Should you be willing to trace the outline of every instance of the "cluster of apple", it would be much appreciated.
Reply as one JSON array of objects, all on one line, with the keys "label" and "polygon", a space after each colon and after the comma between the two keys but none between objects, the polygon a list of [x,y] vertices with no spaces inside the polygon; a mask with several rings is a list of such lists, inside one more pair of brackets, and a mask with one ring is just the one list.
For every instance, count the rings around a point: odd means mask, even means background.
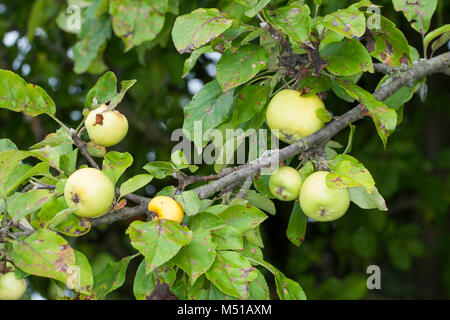
[{"label": "cluster of apple", "polygon": [[[93,168],[84,168],[76,171],[71,175],[66,182],[64,192],[65,199],[69,207],[76,207],[75,214],[81,217],[92,218],[102,216],[110,210],[113,204],[115,191],[114,186],[110,179],[100,170]],[[106,147],[114,145],[118,143],[125,137],[128,130],[128,123],[126,117],[117,110],[109,110],[108,106],[104,104],[96,109],[91,111],[86,118],[85,124],[89,137],[95,144]],[[159,196],[152,199],[148,205],[148,210],[157,214],[158,218],[176,221],[180,223],[183,217],[183,211],[180,205],[172,198],[165,196]]]},{"label": "cluster of apple", "polygon": [[[348,190],[329,187],[326,182],[327,171],[317,171],[311,174],[303,182],[299,172],[294,168],[287,166],[282,166],[272,173],[269,180],[269,188],[274,197],[283,201],[291,201],[298,198],[301,207],[305,215],[317,221],[330,221],[338,219],[344,215],[350,205],[350,196]],[[266,119],[269,127],[280,140],[288,143],[292,143],[312,134],[322,128],[324,123],[317,115],[317,110],[326,108],[321,99],[315,94],[303,98],[297,90],[285,89],[275,94],[268,106],[266,113]]]}]

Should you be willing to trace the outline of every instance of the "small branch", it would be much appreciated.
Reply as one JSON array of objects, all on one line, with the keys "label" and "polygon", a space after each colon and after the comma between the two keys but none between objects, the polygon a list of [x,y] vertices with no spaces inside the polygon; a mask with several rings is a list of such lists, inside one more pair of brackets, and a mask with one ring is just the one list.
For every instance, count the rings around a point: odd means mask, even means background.
[{"label": "small branch", "polygon": [[72,133],[72,139],[75,145],[80,151],[83,156],[84,156],[91,166],[95,168],[100,170],[100,168],[98,165],[89,154],[86,147],[86,143],[74,132],[70,132]]},{"label": "small branch", "polygon": [[253,175],[250,175],[246,177],[239,191],[235,197],[234,196],[233,200],[245,198],[249,190],[252,185],[253,181]]},{"label": "small branch", "polygon": [[128,207],[115,211],[113,211],[101,217],[89,219],[91,226],[97,226],[101,225],[110,224],[117,221],[124,220],[131,218],[136,216],[145,214],[147,211],[147,204],[148,203],[144,202],[139,205],[134,207]]}]

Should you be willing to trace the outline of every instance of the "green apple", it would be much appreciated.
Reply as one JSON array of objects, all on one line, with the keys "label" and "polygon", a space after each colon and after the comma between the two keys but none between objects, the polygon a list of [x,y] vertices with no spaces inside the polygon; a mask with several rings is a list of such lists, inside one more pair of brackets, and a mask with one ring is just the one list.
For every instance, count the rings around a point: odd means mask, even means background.
[{"label": "green apple", "polygon": [[90,112],[86,118],[85,124],[89,137],[95,144],[107,147],[118,143],[126,136],[128,129],[128,122],[125,116],[116,110],[106,111],[108,107],[103,104],[98,108]]},{"label": "green apple", "polygon": [[327,171],[317,171],[308,176],[305,180],[299,194],[299,200],[301,208],[307,216],[317,221],[333,221],[343,216],[346,212],[350,203],[350,196],[347,189],[335,188],[329,187],[326,182]]},{"label": "green apple", "polygon": [[8,272],[4,274],[0,274],[0,300],[17,300],[21,298],[26,291],[27,285],[25,279],[21,279],[17,278],[15,272]]},{"label": "green apple", "polygon": [[295,199],[298,197],[300,189],[302,185],[302,179],[298,171],[291,167],[287,166],[282,166],[284,167],[279,167],[276,171],[272,173],[269,179],[269,188],[272,194],[278,199],[284,201],[290,201]]},{"label": "green apple", "polygon": [[77,209],[74,213],[81,217],[98,217],[106,213],[111,208],[114,198],[114,186],[110,179],[100,170],[93,168],[84,168],[76,171],[67,179],[64,191],[64,195],[66,202],[69,207],[76,207]]},{"label": "green apple", "polygon": [[[313,95],[305,97],[301,96],[299,91],[288,89],[284,89],[275,94],[268,105],[266,113],[266,118],[268,126],[279,139],[288,143],[292,143],[312,134],[319,130],[324,126],[324,122],[320,120],[316,114],[316,110],[321,109],[325,109],[325,105],[317,95]],[[278,134],[275,129],[279,129]]]}]

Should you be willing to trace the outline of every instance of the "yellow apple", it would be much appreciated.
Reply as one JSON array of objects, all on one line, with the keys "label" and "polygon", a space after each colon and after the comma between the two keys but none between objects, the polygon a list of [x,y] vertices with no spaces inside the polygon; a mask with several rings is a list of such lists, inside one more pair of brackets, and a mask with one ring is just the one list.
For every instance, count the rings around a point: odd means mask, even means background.
[{"label": "yellow apple", "polygon": [[170,197],[166,196],[156,196],[149,202],[148,206],[148,210],[156,213],[159,219],[170,220],[175,221],[181,223],[184,214],[182,208],[177,201]]},{"label": "yellow apple", "polygon": [[98,108],[90,112],[86,118],[85,124],[89,137],[95,144],[107,147],[118,143],[126,136],[128,129],[128,122],[125,116],[116,110],[106,111],[108,107],[103,104]]},{"label": "yellow apple", "polygon": [[327,171],[317,171],[308,176],[303,183],[299,195],[299,200],[301,208],[307,216],[317,221],[330,221],[335,220],[343,216],[346,212],[350,203],[350,196],[347,189],[336,188],[332,188],[327,185],[326,182]]},{"label": "yellow apple", "polygon": [[0,274],[0,300],[17,300],[21,298],[26,291],[27,285],[25,279],[17,279],[15,272],[8,272],[4,274]]},{"label": "yellow apple", "polygon": [[297,170],[291,167],[287,166],[282,166],[284,167],[279,167],[276,171],[272,173],[269,179],[269,188],[272,194],[278,199],[284,201],[289,201],[293,200],[297,198],[302,184],[302,180],[300,175]]},{"label": "yellow apple", "polygon": [[[316,114],[316,110],[326,107],[321,99],[316,95],[302,97],[298,91],[290,89],[284,89],[275,94],[271,100],[267,108],[266,115],[267,124],[274,134],[281,140],[288,143],[292,143],[301,139],[314,133],[323,127],[324,122],[319,119]],[[279,130],[278,135],[275,129]]]},{"label": "yellow apple", "polygon": [[64,195],[66,202],[69,207],[76,207],[77,209],[74,213],[81,217],[98,217],[106,213],[111,208],[114,198],[114,186],[110,179],[100,170],[93,168],[84,168],[76,171],[67,179],[64,191]]}]

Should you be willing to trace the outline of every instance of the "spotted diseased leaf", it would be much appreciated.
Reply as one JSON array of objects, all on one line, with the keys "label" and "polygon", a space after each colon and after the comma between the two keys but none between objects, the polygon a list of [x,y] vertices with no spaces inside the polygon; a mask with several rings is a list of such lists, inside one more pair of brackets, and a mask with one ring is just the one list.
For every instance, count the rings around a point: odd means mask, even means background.
[{"label": "spotted diseased leaf", "polygon": [[206,277],[218,288],[224,293],[231,296],[243,299],[247,299],[250,294],[248,286],[250,282],[255,280],[258,276],[258,275],[254,268],[247,259],[238,252],[230,251],[218,251],[217,253],[215,262],[206,273]]},{"label": "spotted diseased leaf", "polygon": [[229,208],[218,214],[218,216],[224,220],[226,224],[235,228],[242,233],[250,229],[256,228],[261,223],[266,219],[267,219],[267,215],[257,208],[249,206],[241,205],[237,205],[231,206]]},{"label": "spotted diseased leaf", "polygon": [[39,189],[33,190],[21,194],[8,203],[7,210],[8,208],[8,212],[14,221],[18,221],[22,218],[38,210],[47,202],[54,197],[55,193],[51,190],[43,189]]},{"label": "spotted diseased leaf", "polygon": [[296,246],[300,246],[303,242],[305,238],[306,228],[307,223],[305,214],[302,211],[298,201],[295,201],[290,216],[286,233],[287,238]]},{"label": "spotted diseased leaf", "polygon": [[27,115],[31,116],[35,116],[46,113],[52,115],[56,114],[56,108],[55,104],[48,94],[40,87],[36,85],[28,83],[14,72],[0,69],[0,108],[5,108],[15,112],[22,112]]},{"label": "spotted diseased leaf", "polygon": [[94,284],[92,292],[93,296],[97,299],[105,299],[106,295],[122,286],[125,280],[126,272],[128,265],[131,260],[138,255],[134,255],[123,258],[117,262],[111,262],[104,268],[102,272],[98,273],[94,278]]},{"label": "spotted diseased leaf", "polygon": [[279,8],[270,14],[265,15],[269,23],[278,31],[288,35],[292,43],[300,43],[304,41],[309,37],[311,27],[310,8],[306,5],[301,6],[287,6]]},{"label": "spotted diseased leaf", "polygon": [[117,78],[113,72],[109,71],[101,76],[97,81],[95,85],[90,89],[86,96],[85,101],[85,108],[90,109],[94,109],[100,106],[101,104],[109,102],[116,93]]},{"label": "spotted diseased leaf", "polygon": [[229,18],[223,13],[214,8],[199,8],[188,14],[177,17],[172,30],[172,38],[178,52],[182,54],[191,52],[191,51],[204,45],[221,34],[232,25],[233,20]]},{"label": "spotted diseased leaf", "polygon": [[348,189],[350,196],[351,201],[358,205],[360,208],[367,209],[371,209],[375,208],[381,211],[387,211],[388,209],[386,203],[384,199],[378,191],[376,187],[373,186],[372,193],[368,193],[364,188],[360,187],[353,187]]},{"label": "spotted diseased leaf", "polygon": [[255,265],[261,265],[269,271],[275,276],[275,281],[277,293],[281,300],[306,300],[306,296],[301,286],[296,282],[291,279],[287,278],[284,274],[272,265],[258,257],[246,255],[246,258],[250,261]]},{"label": "spotted diseased leaf", "polygon": [[253,17],[260,11],[270,3],[270,0],[243,0],[246,2],[250,4],[251,5],[247,5],[251,8],[245,12],[245,15],[249,17]]},{"label": "spotted diseased leaf", "polygon": [[277,214],[276,213],[276,209],[274,203],[269,199],[254,190],[249,190],[245,198],[248,202],[251,205],[267,212],[273,215]]},{"label": "spotted diseased leaf", "polygon": [[361,37],[365,33],[366,25],[366,20],[363,13],[355,8],[348,8],[346,9],[340,9],[325,16],[319,20],[320,24],[321,24],[331,30],[343,35],[348,38]]},{"label": "spotted diseased leaf", "polygon": [[93,276],[91,267],[85,255],[77,250],[73,250],[75,257],[76,265],[79,269],[79,278],[76,279],[78,285],[74,289],[78,292],[85,294],[90,294],[93,286]]},{"label": "spotted diseased leaf", "polygon": [[72,144],[65,143],[55,146],[51,146],[47,145],[43,147],[38,149],[34,149],[28,152],[28,155],[37,158],[43,162],[47,163],[52,167],[58,170],[62,170],[61,165],[61,160],[62,156],[73,152]]},{"label": "spotted diseased leaf", "polygon": [[80,33],[78,35],[80,40],[73,46],[74,68],[74,72],[78,73],[82,73],[87,71],[91,65],[103,51],[107,40],[112,36],[111,25],[111,18],[108,12],[108,2],[104,0],[93,0],[91,5],[86,9]]},{"label": "spotted diseased leaf", "polygon": [[382,141],[384,146],[386,146],[388,136],[395,130],[397,119],[397,115],[395,110],[386,106],[384,103],[376,99],[373,95],[352,82],[340,79],[336,79],[336,83],[346,91],[351,96],[357,100],[362,106],[363,110],[363,114],[369,115],[374,121],[378,134]]},{"label": "spotted diseased leaf", "polygon": [[[193,141],[197,147],[202,147],[210,140],[205,137],[208,130],[215,128],[230,118],[232,111],[234,99],[234,90],[230,90],[224,93],[216,79],[206,84],[193,98],[189,104],[184,107],[184,118],[183,129],[184,133],[189,140]],[[203,137],[197,133],[201,131],[203,133],[204,137]],[[197,135],[194,135],[194,131],[196,131]]]},{"label": "spotted diseased leaf", "polygon": [[207,271],[215,261],[217,244],[213,242],[212,236],[209,231],[204,230],[204,231],[193,232],[193,237],[190,243],[183,247],[171,261],[185,272],[188,276],[190,280],[190,284],[193,285],[197,278]]},{"label": "spotted diseased leaf", "polygon": [[133,157],[128,152],[122,153],[115,151],[111,151],[106,154],[104,158],[102,168],[102,172],[112,181],[115,186],[120,177],[125,171],[133,162]]},{"label": "spotted diseased leaf", "polygon": [[257,114],[262,112],[266,105],[269,91],[267,86],[248,85],[242,88],[237,95],[234,106],[233,111],[233,116],[232,120],[234,125],[236,126],[249,120]]},{"label": "spotted diseased leaf", "polygon": [[399,66],[402,64],[410,65],[411,63],[410,47],[406,38],[400,30],[396,28],[393,22],[383,16],[373,13],[375,14],[368,15],[368,19],[371,19],[375,21],[379,21],[379,23],[374,23],[368,24],[368,31],[364,36],[367,41],[366,46],[367,49],[372,56],[381,62],[391,66]]},{"label": "spotted diseased leaf", "polygon": [[226,225],[212,232],[213,237],[213,241],[217,244],[217,250],[241,250],[243,247],[243,238],[241,232],[237,229],[228,225]]},{"label": "spotted diseased leaf", "polygon": [[373,193],[375,185],[375,182],[369,171],[364,166],[364,165],[355,158],[347,154],[341,154],[328,162],[328,165],[332,172],[327,174],[327,184],[331,187],[346,188],[360,186],[364,188],[369,193]]},{"label": "spotted diseased leaf", "polygon": [[190,243],[193,236],[191,231],[186,227],[181,225],[176,222],[168,220],[161,220],[157,219],[149,222],[135,221],[130,225],[126,232],[130,235],[131,245],[144,255],[147,262],[146,270],[147,274],[168,261],[177,254],[182,247]]},{"label": "spotted diseased leaf", "polygon": [[109,12],[112,16],[112,25],[114,33],[124,41],[126,47],[125,51],[137,46],[146,41],[154,39],[162,29],[165,21],[165,14],[168,8],[168,0],[114,0],[110,2]]},{"label": "spotted diseased leaf", "polygon": [[271,192],[269,188],[269,183],[270,175],[255,175],[253,179],[253,186],[254,184],[256,190],[260,193],[267,198],[271,199],[275,198]]},{"label": "spotted diseased leaf", "polygon": [[70,246],[65,239],[60,236],[55,232],[49,230],[41,229],[33,233],[21,241],[14,241],[11,255],[14,265],[25,272],[36,276],[50,278],[63,282],[70,288],[75,288],[80,277],[80,269],[76,264],[76,260],[74,251]]},{"label": "spotted diseased leaf", "polygon": [[251,282],[250,281],[249,288],[249,292],[250,292],[248,300],[270,300],[270,292],[267,283],[263,274],[257,269],[254,270],[257,274],[257,278]]},{"label": "spotted diseased leaf", "polygon": [[141,261],[136,272],[133,284],[133,293],[137,300],[149,300],[149,299],[157,284],[167,284],[169,287],[172,286],[176,279],[176,273],[173,267],[167,264],[165,264],[157,268],[148,274],[146,272],[146,261],[145,259]]},{"label": "spotted diseased leaf", "polygon": [[[81,218],[76,215],[72,213],[66,217],[63,221],[51,227],[52,230],[56,231],[65,235],[74,237],[81,236],[89,232],[91,227],[89,220]],[[35,219],[31,222],[33,227],[39,229],[49,224],[50,221],[59,213],[68,208],[63,196],[58,198],[53,198],[42,206],[42,207],[37,215],[37,219]]]},{"label": "spotted diseased leaf", "polygon": [[225,50],[217,64],[217,79],[223,91],[225,92],[246,82],[253,78],[258,73],[266,67],[267,59],[267,54],[264,48],[254,44],[247,44],[237,49],[233,48],[229,48]]},{"label": "spotted diseased leaf", "polygon": [[301,94],[301,95],[306,97],[309,96],[314,95],[318,93],[327,91],[332,87],[332,83],[328,77],[323,75],[312,76],[312,73],[309,73],[305,78],[301,79],[298,85],[298,90]]},{"label": "spotted diseased leaf", "polygon": [[367,71],[373,73],[374,71],[371,57],[364,46],[359,41],[352,39],[344,39],[343,41],[330,43],[320,50],[321,57],[328,62],[326,69],[333,74],[341,76],[348,76]]},{"label": "spotted diseased leaf", "polygon": [[195,232],[196,231],[206,230],[209,231],[218,229],[224,226],[225,224],[223,220],[215,214],[208,212],[201,212],[196,215],[189,218],[189,228]]},{"label": "spotted diseased leaf", "polygon": [[392,0],[395,11],[402,11],[407,20],[411,23],[411,27],[420,33],[424,34],[428,31],[430,24],[431,19],[437,5],[437,0],[416,0],[412,1],[406,0]]}]

